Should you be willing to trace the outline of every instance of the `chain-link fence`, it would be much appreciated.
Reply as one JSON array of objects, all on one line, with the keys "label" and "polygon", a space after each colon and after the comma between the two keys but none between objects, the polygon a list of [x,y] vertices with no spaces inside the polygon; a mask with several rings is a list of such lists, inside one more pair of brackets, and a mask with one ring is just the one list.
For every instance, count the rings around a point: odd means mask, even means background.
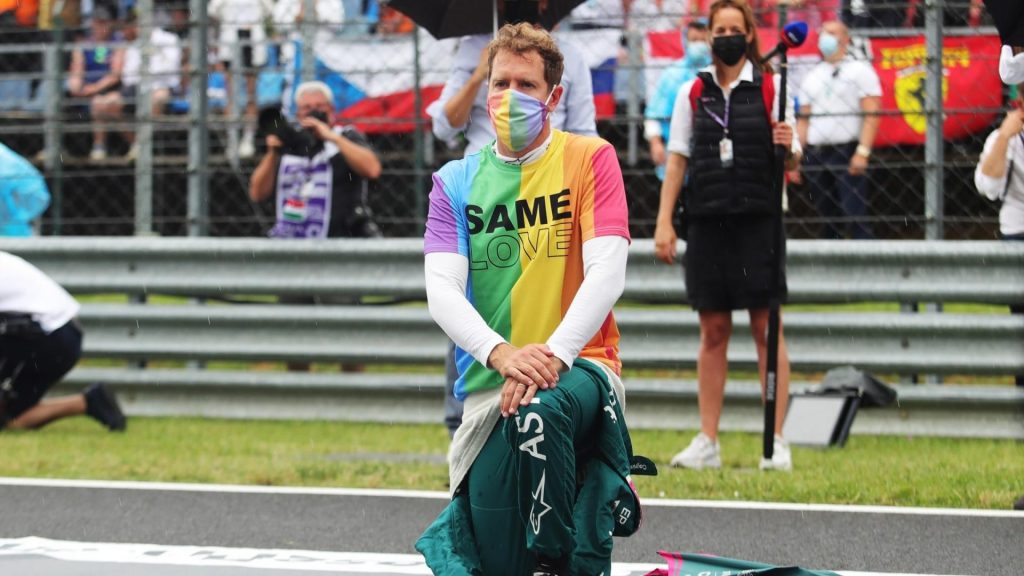
[{"label": "chain-link fence", "polygon": [[[463,152],[433,138],[428,117],[414,114],[436,99],[453,65],[456,40],[436,41],[385,6],[359,0],[192,1],[135,0],[135,14],[97,1],[91,15],[80,14],[68,3],[61,13],[41,15],[33,23],[0,16],[0,141],[34,163],[45,177],[53,201],[38,222],[43,235],[126,235],[130,234],[264,236],[276,221],[274,202],[249,200],[250,178],[264,156],[264,133],[258,129],[261,112],[280,109],[293,116],[292,90],[301,79],[325,80],[338,102],[337,121],[363,129],[381,160],[384,173],[369,187],[368,201],[385,236],[414,236],[422,232],[431,171]],[[790,174],[787,227],[790,237],[993,238],[998,234],[998,208],[978,195],[972,177],[985,138],[1001,122],[1007,100],[997,76],[998,40],[979,1],[877,1],[755,1],[762,52],[772,47],[784,22],[800,19],[811,25],[807,44],[789,52],[788,87],[806,124],[807,161],[799,174]],[[686,24],[707,11],[708,2],[636,0],[627,19],[619,2],[590,1],[558,28],[558,38],[577,45],[591,70],[599,133],[615,145],[623,168],[635,237],[652,235],[660,186],[645,129],[645,110],[662,74],[684,57]],[[849,22],[849,57],[824,65],[819,47],[823,22],[836,18]],[[864,177],[853,185],[847,179],[857,147],[871,139]],[[874,120],[879,124],[873,139],[862,130]],[[619,6],[619,13],[600,14],[604,5]]]}]

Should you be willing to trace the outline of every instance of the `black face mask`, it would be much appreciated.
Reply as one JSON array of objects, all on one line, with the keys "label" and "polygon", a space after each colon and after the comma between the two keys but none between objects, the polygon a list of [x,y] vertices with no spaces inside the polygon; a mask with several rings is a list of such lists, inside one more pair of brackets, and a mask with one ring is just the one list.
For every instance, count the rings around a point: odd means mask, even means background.
[{"label": "black face mask", "polygon": [[712,44],[712,54],[727,66],[732,66],[738,63],[746,53],[747,47],[747,40],[745,35],[741,34],[736,34],[727,36],[719,36],[714,38]]}]

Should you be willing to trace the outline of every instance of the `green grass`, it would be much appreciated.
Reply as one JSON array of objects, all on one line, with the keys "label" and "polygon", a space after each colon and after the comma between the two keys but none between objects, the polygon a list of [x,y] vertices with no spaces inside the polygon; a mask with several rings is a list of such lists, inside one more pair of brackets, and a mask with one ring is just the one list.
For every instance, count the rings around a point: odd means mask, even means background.
[{"label": "green grass", "polygon": [[[108,434],[88,419],[75,418],[32,433],[6,431],[0,435],[0,476],[69,478],[301,486],[322,486],[446,490],[447,468],[441,461],[448,445],[444,427],[322,422],[286,422],[133,418],[128,435]],[[692,472],[663,468],[660,477],[635,479],[644,497],[1004,509],[1024,492],[1024,443],[1010,441],[854,436],[844,449],[816,450],[794,448],[795,472],[764,474],[756,470],[760,449],[760,436],[736,433],[721,435],[725,467],[719,471]],[[657,431],[633,431],[635,450],[662,464],[687,443],[692,433]],[[863,303],[843,305],[789,305],[785,310],[804,312],[896,312],[898,304]],[[1006,314],[1006,307],[949,303],[944,310],[955,313]],[[657,376],[695,379],[693,371],[627,371],[627,376]],[[441,373],[440,367],[367,366],[371,370]],[[127,303],[122,294],[81,297],[82,302]],[[185,298],[154,296],[149,303],[165,305],[184,304]],[[212,369],[248,369],[245,363],[213,363]],[[124,362],[89,359],[87,366],[120,365]],[[255,369],[283,370],[282,363],[261,363]],[[794,375],[794,379],[820,380],[820,374]],[[954,383],[972,383],[976,378],[949,378]],[[756,379],[754,373],[730,375],[735,378]],[[317,366],[313,370],[337,370],[336,365]],[[154,367],[177,366],[181,363],[153,363]]]},{"label": "green grass", "polygon": [[[127,434],[109,434],[87,418],[73,418],[35,432],[3,432],[0,436],[0,476],[244,484],[446,490],[447,469],[443,462],[448,436],[441,425],[395,425],[362,423],[146,418],[132,418]],[[794,473],[759,473],[760,435],[728,433],[721,436],[724,466],[720,471],[694,472],[663,468],[660,476],[635,479],[643,497],[1005,509],[1024,492],[1024,443],[1009,441],[866,436],[854,436],[843,449],[817,450],[794,448]],[[633,431],[634,449],[662,465],[689,440],[691,432]]]}]

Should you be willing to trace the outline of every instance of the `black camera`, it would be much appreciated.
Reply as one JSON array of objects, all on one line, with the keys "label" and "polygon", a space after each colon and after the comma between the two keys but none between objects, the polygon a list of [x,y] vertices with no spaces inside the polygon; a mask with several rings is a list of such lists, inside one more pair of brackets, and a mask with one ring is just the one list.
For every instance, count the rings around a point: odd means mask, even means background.
[{"label": "black camera", "polygon": [[[282,141],[282,153],[304,156],[311,156],[322,148],[322,142],[309,130],[301,127],[297,128],[283,115],[278,107],[272,107],[261,110],[258,119],[258,134],[261,138],[272,134]],[[329,123],[329,117],[324,112],[314,111],[308,115],[325,123]]]}]

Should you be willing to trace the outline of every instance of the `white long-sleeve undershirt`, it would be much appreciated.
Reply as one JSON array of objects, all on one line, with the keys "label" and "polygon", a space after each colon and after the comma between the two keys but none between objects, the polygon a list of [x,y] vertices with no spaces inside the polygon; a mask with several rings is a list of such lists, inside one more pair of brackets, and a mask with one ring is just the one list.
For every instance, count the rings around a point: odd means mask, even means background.
[{"label": "white long-sleeve undershirt", "polygon": [[[629,240],[619,236],[600,236],[583,243],[584,279],[563,319],[546,343],[568,369],[589,340],[596,334],[624,289]],[[425,270],[428,305],[431,316],[453,341],[485,366],[493,349],[507,340],[490,328],[466,297],[466,288],[469,272],[469,259],[456,253],[430,253],[425,256]]]}]

